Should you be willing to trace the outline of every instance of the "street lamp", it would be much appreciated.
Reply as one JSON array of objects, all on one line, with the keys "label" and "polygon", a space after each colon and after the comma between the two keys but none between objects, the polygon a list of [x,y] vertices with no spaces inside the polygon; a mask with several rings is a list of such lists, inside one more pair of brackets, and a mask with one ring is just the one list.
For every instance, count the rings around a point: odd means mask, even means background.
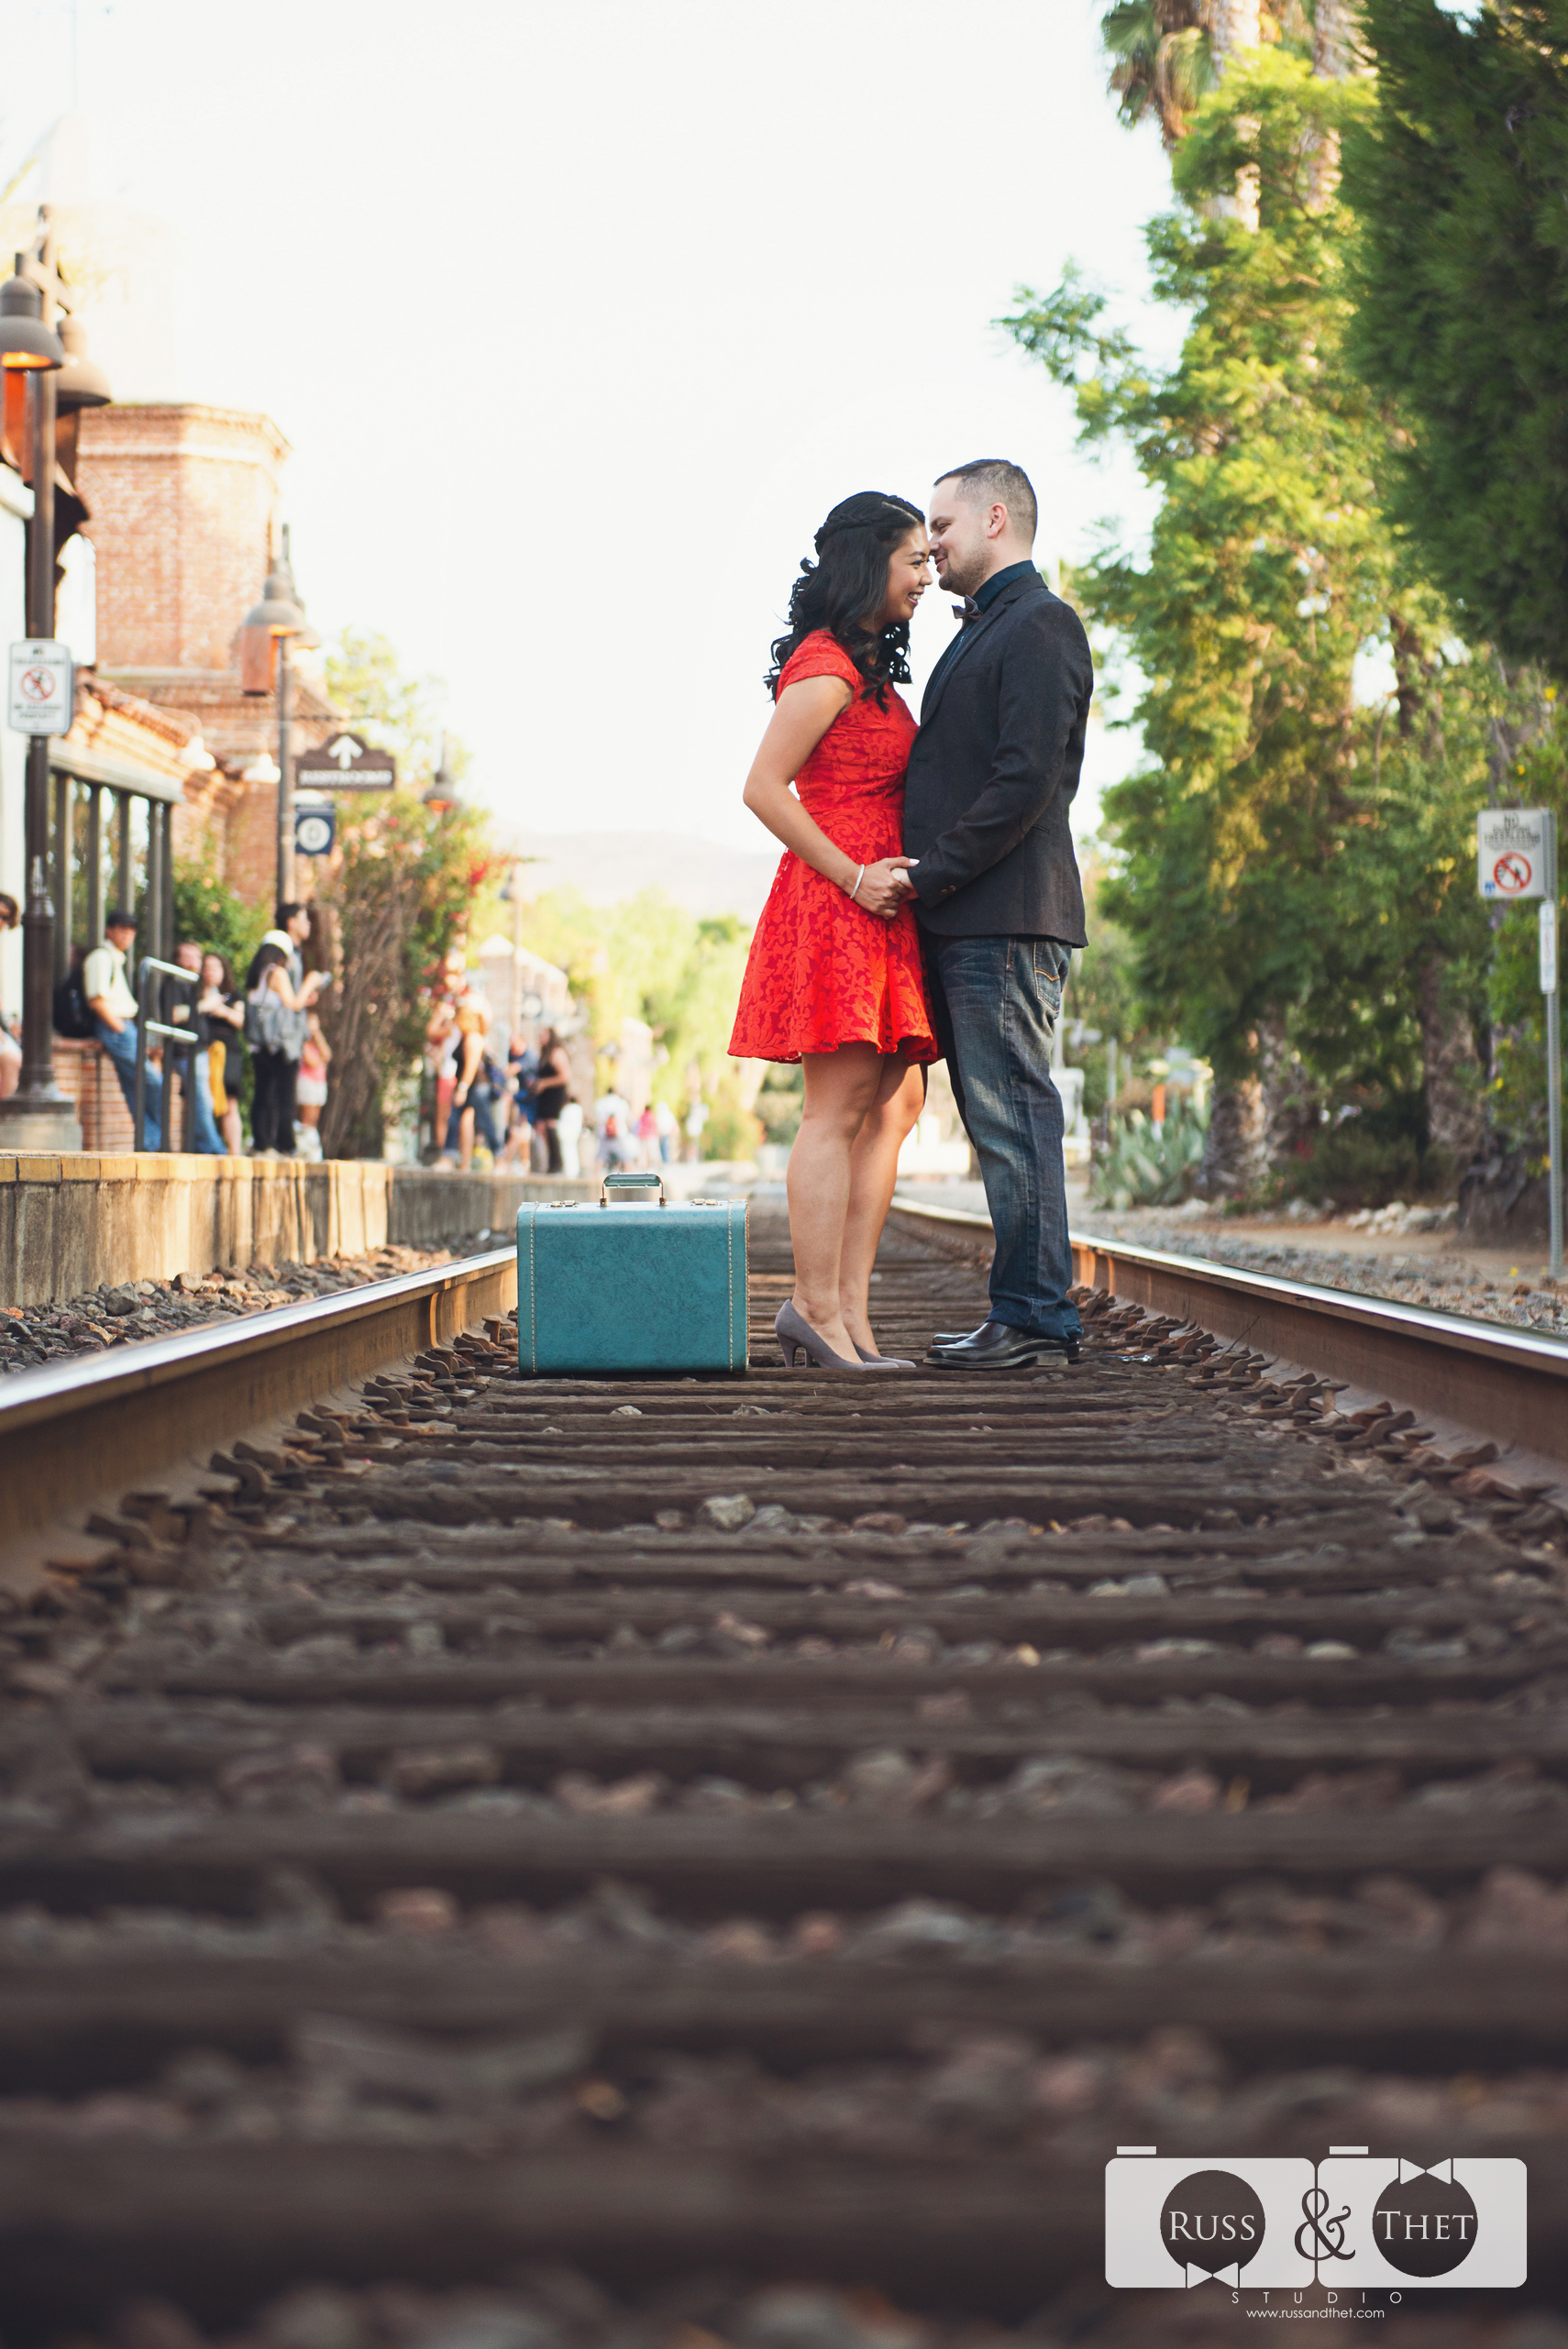
[{"label": "street lamp", "polygon": [[514,1038],[521,1029],[523,985],[522,981],[523,922],[525,899],[523,858],[513,858],[507,879],[498,892],[500,902],[510,905],[512,913],[513,943],[509,1038]]},{"label": "street lamp", "polygon": [[65,361],[55,380],[56,409],[62,414],[111,403],[113,396],[104,369],[87,356],[87,336],[84,325],[72,316],[62,316],[58,329]]},{"label": "street lamp", "polygon": [[449,740],[447,733],[444,730],[441,734],[438,763],[430,782],[422,795],[423,803],[441,812],[448,811],[458,805],[457,777],[450,765]]},{"label": "street lamp", "polygon": [[[282,903],[293,895],[293,782],[291,733],[293,688],[289,647],[296,637],[306,648],[319,645],[321,640],[308,623],[293,578],[289,548],[289,528],[283,526],[282,555],[265,581],[262,599],[246,616],[242,628],[277,646],[275,669],[278,722],[278,786],[275,897]],[[244,690],[263,695],[273,683],[271,661],[268,660],[259,683],[248,682],[249,663]]]},{"label": "street lamp", "polygon": [[43,320],[41,290],[25,273],[26,255],[16,255],[16,274],[0,286],[0,366],[10,371],[38,372],[60,369],[65,361],[65,351],[59,335]]},{"label": "street lamp", "polygon": [[[48,735],[33,735],[28,740],[25,796],[25,887],[22,1064],[17,1091],[0,1103],[0,1140],[12,1150],[52,1151],[80,1149],[80,1128],[73,1103],[55,1081],[52,1054],[52,1002],[54,906],[48,890],[50,772]],[[0,285],[0,367],[29,378],[30,463],[33,501],[27,585],[27,621],[32,638],[52,639],[55,622],[54,484],[57,372],[65,365],[65,347],[44,316],[43,289],[28,274],[28,256],[17,254],[15,275]]]}]

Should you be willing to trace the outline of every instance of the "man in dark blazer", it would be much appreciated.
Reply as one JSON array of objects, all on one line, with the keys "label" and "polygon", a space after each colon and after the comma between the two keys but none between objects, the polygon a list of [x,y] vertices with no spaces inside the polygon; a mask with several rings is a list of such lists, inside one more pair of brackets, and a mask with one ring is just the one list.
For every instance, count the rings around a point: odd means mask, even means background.
[{"label": "man in dark blazer", "polygon": [[1078,781],[1094,676],[1088,637],[1075,612],[1046,589],[1031,557],[1038,509],[1028,478],[1010,461],[973,461],[939,479],[933,491],[929,532],[940,584],[965,599],[959,627],[928,681],[906,784],[905,841],[936,1027],[965,1125],[979,1160],[995,1234],[988,1319],[972,1334],[936,1338],[929,1359],[959,1368],[1004,1369],[1077,1358],[1082,1325],[1066,1294],[1073,1278],[1065,1194],[1063,1108],[1051,1074],[1053,1042],[1073,947],[1085,944],[1083,903],[1068,815]]}]

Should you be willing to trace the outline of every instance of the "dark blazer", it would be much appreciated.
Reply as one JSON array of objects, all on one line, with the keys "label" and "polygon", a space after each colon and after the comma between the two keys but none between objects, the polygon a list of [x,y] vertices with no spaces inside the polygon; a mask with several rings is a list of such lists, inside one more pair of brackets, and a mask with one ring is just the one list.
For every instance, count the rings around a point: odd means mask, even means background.
[{"label": "dark blazer", "polygon": [[928,686],[906,780],[904,852],[920,861],[912,873],[917,919],[941,936],[1047,936],[1077,947],[1086,943],[1082,894],[1067,816],[1081,766],[1094,677],[1088,637],[1076,613],[1032,572],[1002,589]]}]

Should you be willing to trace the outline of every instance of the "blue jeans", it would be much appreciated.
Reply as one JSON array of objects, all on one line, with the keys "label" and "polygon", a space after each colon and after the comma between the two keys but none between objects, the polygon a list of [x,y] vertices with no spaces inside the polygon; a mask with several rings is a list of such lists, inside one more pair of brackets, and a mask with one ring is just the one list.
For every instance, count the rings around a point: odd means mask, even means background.
[{"label": "blue jeans", "polygon": [[184,1064],[194,1064],[194,1141],[196,1152],[205,1154],[226,1154],[226,1147],[217,1128],[212,1104],[210,1070],[206,1048],[198,1046],[194,1051],[182,1056]]},{"label": "blue jeans", "polygon": [[961,1117],[979,1160],[996,1241],[989,1286],[991,1319],[1035,1335],[1059,1337],[1080,1332],[1081,1319],[1066,1295],[1074,1279],[1065,1189],[1063,1107],[1051,1075],[1052,1049],[1072,951],[1053,939],[1001,936],[944,938],[927,932],[924,946],[933,1019]]},{"label": "blue jeans", "polygon": [[477,1090],[470,1090],[467,1102],[460,1105],[454,1097],[449,1115],[444,1146],[444,1155],[459,1150],[462,1116],[466,1108],[471,1108],[474,1113],[476,1139],[484,1142],[493,1156],[502,1147],[495,1130],[491,1101],[487,1094],[481,1096]]},{"label": "blue jeans", "polygon": [[[128,1021],[121,1031],[116,1031],[101,1019],[95,1019],[94,1025],[99,1043],[114,1064],[125,1100],[135,1120],[135,1079],[138,1031],[137,1021]],[[162,1082],[160,1073],[149,1067],[146,1073],[146,1136],[148,1148],[161,1149],[162,1101]]]}]

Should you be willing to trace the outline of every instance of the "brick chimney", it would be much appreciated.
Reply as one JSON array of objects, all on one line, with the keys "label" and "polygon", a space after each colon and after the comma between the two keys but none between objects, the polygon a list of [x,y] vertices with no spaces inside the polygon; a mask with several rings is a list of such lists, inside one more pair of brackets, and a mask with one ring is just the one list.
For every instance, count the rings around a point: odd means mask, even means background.
[{"label": "brick chimney", "polygon": [[92,519],[83,526],[97,553],[99,667],[107,671],[222,671],[232,665],[240,621],[258,597],[278,542],[281,477],[289,445],[266,415],[190,404],[127,404],[84,410],[81,418],[77,480]]}]

